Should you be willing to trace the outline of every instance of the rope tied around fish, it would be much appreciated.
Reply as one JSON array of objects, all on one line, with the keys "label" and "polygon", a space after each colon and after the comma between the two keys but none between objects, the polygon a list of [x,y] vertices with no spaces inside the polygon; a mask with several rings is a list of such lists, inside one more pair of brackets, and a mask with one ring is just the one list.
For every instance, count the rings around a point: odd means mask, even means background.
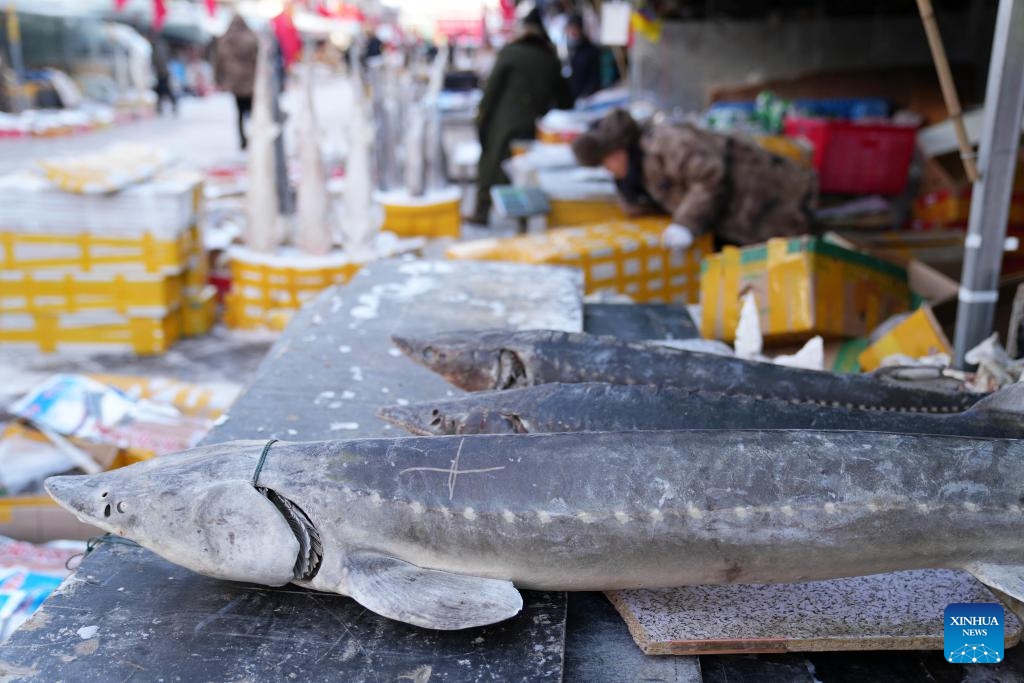
[{"label": "rope tied around fish", "polygon": [[270,449],[278,440],[276,439],[270,439],[264,446],[255,468],[252,479],[252,486],[258,488],[258,479],[267,459]]},{"label": "rope tied around fish", "polygon": [[[137,543],[129,539],[118,536],[110,533],[107,533],[102,536],[95,536],[87,539],[85,551],[71,556],[65,561],[65,568],[70,571],[76,570],[80,565],[82,560],[94,551],[96,547],[104,543],[116,545],[122,545],[130,547],[142,547]],[[76,558],[80,561],[72,567],[71,564]]]}]

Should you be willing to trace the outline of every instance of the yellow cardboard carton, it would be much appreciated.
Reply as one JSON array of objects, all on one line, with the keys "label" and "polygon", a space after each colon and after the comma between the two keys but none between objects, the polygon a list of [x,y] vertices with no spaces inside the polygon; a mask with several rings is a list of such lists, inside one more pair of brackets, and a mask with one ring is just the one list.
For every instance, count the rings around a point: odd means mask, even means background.
[{"label": "yellow cardboard carton", "polygon": [[916,358],[941,353],[952,356],[951,344],[936,320],[929,306],[924,305],[904,319],[857,356],[862,371],[868,372],[878,369],[886,357],[896,354],[900,354]]},{"label": "yellow cardboard carton", "polygon": [[753,289],[759,308],[762,330],[766,340],[777,341],[817,334],[833,338],[866,335],[893,314],[909,310],[911,299],[905,270],[893,264],[811,237],[773,239],[764,244],[742,248],[728,247],[703,261],[700,282],[702,313],[701,327],[703,336],[728,341],[734,340],[743,292]]}]

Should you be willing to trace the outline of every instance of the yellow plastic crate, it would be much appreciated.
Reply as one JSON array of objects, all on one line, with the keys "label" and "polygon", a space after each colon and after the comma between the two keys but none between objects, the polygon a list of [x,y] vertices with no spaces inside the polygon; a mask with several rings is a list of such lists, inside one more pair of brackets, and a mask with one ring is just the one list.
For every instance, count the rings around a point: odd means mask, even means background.
[{"label": "yellow plastic crate", "polygon": [[613,221],[630,221],[616,201],[551,199],[550,204],[551,210],[548,216],[548,225],[552,227],[559,227],[591,225]]},{"label": "yellow plastic crate", "polygon": [[0,313],[73,313],[85,310],[106,310],[123,314],[152,312],[165,312],[178,308],[183,302],[183,276],[140,273],[124,273],[107,271],[81,272],[68,270],[63,272],[43,271],[38,273],[13,271],[0,272]]},{"label": "yellow plastic crate", "polygon": [[250,329],[264,328],[279,329],[288,316],[329,286],[347,283],[361,267],[360,263],[348,261],[343,257],[299,260],[292,258],[252,253],[242,248],[230,251],[231,290],[226,297],[225,323],[231,328]]},{"label": "yellow plastic crate", "polygon": [[461,230],[460,193],[455,187],[450,190],[435,193],[437,201],[431,201],[433,195],[420,199],[397,195],[396,193],[378,194],[375,199],[380,203],[384,213],[384,219],[381,229],[394,233],[401,237],[458,238]]},{"label": "yellow plastic crate", "polygon": [[251,304],[242,298],[229,292],[225,297],[225,314],[224,321],[226,326],[233,329],[253,330],[258,329],[281,331],[286,327],[291,318],[298,309],[286,308],[265,308]]},{"label": "yellow plastic crate", "polygon": [[140,355],[151,355],[163,353],[180,338],[182,331],[182,314],[176,309],[166,314],[153,317],[90,311],[72,314],[52,313],[18,314],[0,314],[0,344],[23,344],[36,347],[45,352],[52,352],[67,346],[83,346],[130,350]]},{"label": "yellow plastic crate", "polygon": [[208,333],[215,324],[216,316],[216,288],[211,285],[207,285],[196,295],[188,294],[181,309],[182,315],[182,332],[184,336],[198,336]]},{"label": "yellow plastic crate", "polygon": [[454,245],[447,250],[448,258],[505,261],[578,267],[583,271],[586,293],[617,292],[630,296],[636,302],[696,302],[698,295],[700,261],[712,248],[711,234],[700,236],[691,248],[681,253],[664,248],[660,242],[660,235],[668,223],[668,218],[645,218],[635,220],[553,230],[540,234],[466,242]]},{"label": "yellow plastic crate", "polygon": [[703,337],[732,341],[738,324],[742,293],[752,289],[759,309],[762,333],[769,340],[803,339],[815,333],[834,338],[866,335],[891,315],[908,310],[911,300],[905,270],[889,263],[815,238],[775,238],[764,244],[742,248],[728,247],[706,259],[702,265],[700,281],[702,315],[701,328]]},{"label": "yellow plastic crate", "polygon": [[150,232],[136,236],[110,236],[84,232],[72,234],[45,234],[11,231],[0,231],[0,266],[4,270],[36,271],[41,270],[72,269],[88,272],[105,269],[138,270],[150,273],[179,273],[187,266],[194,255],[202,253],[202,246],[198,239],[198,229],[194,226],[170,240],[156,239]]}]

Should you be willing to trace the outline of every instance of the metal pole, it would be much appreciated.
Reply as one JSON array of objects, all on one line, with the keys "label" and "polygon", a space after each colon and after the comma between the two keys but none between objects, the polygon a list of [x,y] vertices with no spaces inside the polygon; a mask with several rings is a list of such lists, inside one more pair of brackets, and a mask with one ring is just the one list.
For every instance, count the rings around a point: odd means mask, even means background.
[{"label": "metal pole", "polygon": [[1001,0],[998,11],[987,84],[985,108],[979,156],[980,180],[974,185],[965,248],[965,256],[959,293],[959,302],[954,341],[956,366],[963,369],[965,353],[992,333],[1004,244],[1024,111],[1024,0]]}]

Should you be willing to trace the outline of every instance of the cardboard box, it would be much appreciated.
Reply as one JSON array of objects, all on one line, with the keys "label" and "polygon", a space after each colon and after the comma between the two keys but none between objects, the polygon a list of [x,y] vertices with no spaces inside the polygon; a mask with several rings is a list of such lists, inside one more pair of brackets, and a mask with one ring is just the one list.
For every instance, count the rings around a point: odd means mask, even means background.
[{"label": "cardboard box", "polygon": [[[922,262],[954,278],[959,278],[962,272],[965,249],[966,229],[943,229],[922,231],[863,231],[845,230],[826,233],[826,239],[842,246],[859,250],[903,266],[913,260]],[[1020,227],[1010,226],[1006,234],[1009,245],[1012,237],[1016,239],[1012,247],[1004,252],[1001,270],[1002,277],[1006,278],[1024,272],[1024,223]]]},{"label": "cardboard box", "polygon": [[[948,120],[948,113],[932,64],[917,66],[880,67],[837,71],[816,71],[793,76],[726,84],[713,84],[708,89],[707,102],[752,101],[762,90],[768,90],[785,99],[813,99],[879,97],[890,101],[895,109],[909,109],[922,116],[926,124]],[[984,100],[984,79],[978,79],[976,68],[969,64],[952,64],[952,68],[961,100],[964,105]]]},{"label": "cardboard box", "polygon": [[819,238],[775,238],[764,244],[742,248],[730,247],[704,260],[701,275],[702,336],[730,342],[734,340],[743,293],[753,289],[758,303],[762,329],[766,341],[773,342],[805,338],[818,333],[827,338],[864,336],[893,314],[909,310],[911,298],[906,269],[857,251],[849,250]]},{"label": "cardboard box", "polygon": [[965,234],[963,230],[906,231],[875,231],[842,230],[826,233],[825,239],[842,247],[864,252],[876,257],[906,268],[911,261],[919,261],[950,275],[959,275],[962,268]]},{"label": "cardboard box", "polygon": [[878,369],[886,357],[897,354],[917,358],[942,353],[952,356],[952,346],[928,305],[923,305],[914,312],[896,325],[858,355],[860,370],[867,372]]},{"label": "cardboard box", "polygon": [[46,494],[39,496],[22,496],[0,497],[0,534],[17,540],[35,543],[43,543],[55,540],[85,540],[94,536],[102,535],[102,531],[96,527],[78,521],[75,516],[56,505]]}]

